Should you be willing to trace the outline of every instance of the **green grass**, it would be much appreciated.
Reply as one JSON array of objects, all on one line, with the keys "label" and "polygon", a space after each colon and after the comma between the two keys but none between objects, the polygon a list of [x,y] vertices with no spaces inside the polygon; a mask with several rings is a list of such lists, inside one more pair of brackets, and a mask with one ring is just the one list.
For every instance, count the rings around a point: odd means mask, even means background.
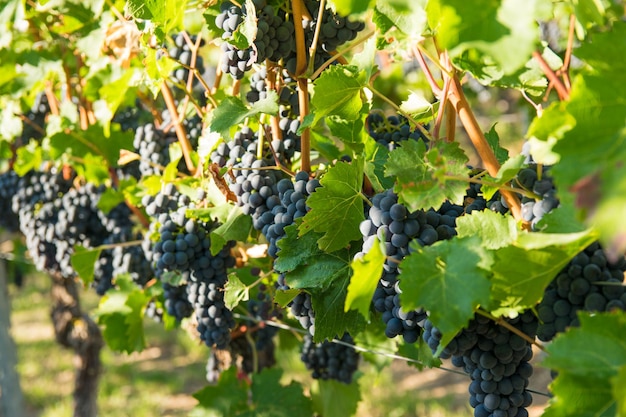
[{"label": "green grass", "polygon": [[[165,331],[161,325],[146,318],[146,336],[148,347],[142,352],[129,355],[116,353],[105,347],[102,352],[104,372],[100,381],[98,404],[101,416],[151,417],[156,416],[188,416],[197,401],[190,395],[205,386],[205,365],[209,350],[204,345],[191,339],[184,330]],[[12,296],[12,331],[18,347],[19,364],[18,369],[30,417],[59,417],[73,415],[74,353],[58,345],[55,340],[49,316],[49,282],[45,276],[27,276],[23,289],[10,288]],[[362,417],[454,417],[471,415],[466,396],[467,384],[461,383],[462,395],[440,386],[440,393],[432,388],[426,390],[419,388],[422,376],[417,370],[396,363],[379,371],[368,365],[362,366],[359,381],[363,398],[357,416]],[[316,386],[293,349],[277,356],[278,366],[285,370],[284,381],[297,380],[307,387]],[[98,298],[92,290],[81,292],[83,308],[88,312],[98,304]],[[429,378],[438,377],[439,370],[430,370]]]}]

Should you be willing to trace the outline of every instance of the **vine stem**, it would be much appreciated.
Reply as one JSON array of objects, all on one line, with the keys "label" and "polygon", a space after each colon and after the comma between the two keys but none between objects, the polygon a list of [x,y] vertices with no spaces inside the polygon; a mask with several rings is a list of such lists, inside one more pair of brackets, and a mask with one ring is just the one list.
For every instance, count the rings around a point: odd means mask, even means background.
[{"label": "vine stem", "polygon": [[419,64],[421,68],[424,73],[433,93],[437,96],[441,96],[442,91],[429,68],[421,51],[417,45],[413,45],[413,54]]},{"label": "vine stem", "polygon": [[[302,124],[305,118],[309,113],[308,79],[304,78],[298,78],[297,81],[298,90],[299,108],[300,112],[299,119]],[[310,161],[311,144],[310,143],[310,128],[306,126],[301,135],[301,170],[310,173],[311,168]]]},{"label": "vine stem", "polygon": [[187,134],[181,122],[171,90],[164,80],[161,85],[161,89],[166,105],[171,116],[179,143],[180,143],[184,159],[188,170],[189,170],[192,176],[195,172],[195,167],[191,157],[191,145],[188,139]]},{"label": "vine stem", "polygon": [[569,76],[569,68],[570,66],[574,40],[576,18],[575,14],[571,14],[570,17],[568,39],[567,47],[565,53],[563,66],[562,66],[561,70],[564,84],[568,91],[571,89],[571,84]]},{"label": "vine stem", "polygon": [[545,351],[545,347],[534,338],[527,335],[519,329],[512,325],[501,317],[498,318],[485,311],[478,309],[476,313],[492,320],[497,324],[505,328],[511,332],[517,335],[526,341],[533,345],[537,346],[540,350]]},{"label": "vine stem", "polygon": [[[277,79],[276,66],[270,61],[266,59],[266,64],[267,78],[266,76],[267,87],[269,91],[276,91],[278,94],[277,83]],[[282,132],[279,125],[279,120],[277,115],[271,115],[270,119],[272,138],[282,140]]]},{"label": "vine stem", "polygon": [[532,56],[538,63],[540,67],[549,80],[551,85],[553,85],[558,95],[561,100],[565,100],[569,99],[569,92],[563,83],[554,71],[550,67],[541,54],[537,51],[533,51]]},{"label": "vine stem", "polygon": [[307,54],[305,44],[304,29],[302,25],[304,4],[302,0],[291,0],[291,1],[295,31],[296,53],[296,65],[295,76],[298,77],[306,71],[307,64],[306,61]]},{"label": "vine stem", "polygon": [[312,42],[309,53],[310,53],[308,66],[307,69],[307,73],[312,73],[314,68],[314,61],[315,55],[317,51],[317,45],[319,40],[319,36],[321,31],[323,16],[326,5],[326,0],[320,0],[319,5],[317,20],[317,22]]},{"label": "vine stem", "polygon": [[[452,80],[450,93],[448,98],[455,109],[469,137],[486,167],[488,172],[492,177],[496,177],[501,165],[496,158],[494,153],[486,139],[465,97],[457,75],[455,74]],[[522,221],[520,200],[514,193],[506,189],[501,189],[501,193],[505,200],[514,217],[518,221]]]}]

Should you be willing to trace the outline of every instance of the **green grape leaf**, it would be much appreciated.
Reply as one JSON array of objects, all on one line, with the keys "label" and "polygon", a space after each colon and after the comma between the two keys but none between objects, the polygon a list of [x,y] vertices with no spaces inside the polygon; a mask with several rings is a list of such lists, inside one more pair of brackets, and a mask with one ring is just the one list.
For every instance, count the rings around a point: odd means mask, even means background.
[{"label": "green grape leaf", "polygon": [[97,205],[98,208],[104,212],[102,213],[108,214],[110,211],[121,203],[123,203],[125,199],[124,193],[122,191],[111,188],[107,188],[102,195],[101,195]]},{"label": "green grape leaf", "polygon": [[143,325],[143,309],[151,298],[141,289],[136,286],[128,275],[121,275],[116,277],[116,286],[108,291],[101,299],[98,307],[95,312],[99,324],[104,327],[103,336],[108,346],[114,351],[130,353],[143,350],[146,346]]},{"label": "green grape leaf", "polygon": [[99,248],[89,249],[79,245],[74,245],[74,252],[71,256],[70,261],[72,266],[87,288],[93,280],[95,265],[100,256],[102,249]]},{"label": "green grape leaf", "polygon": [[292,271],[299,266],[307,264],[323,253],[318,247],[317,242],[319,235],[315,233],[306,234],[300,237],[298,235],[298,226],[295,224],[285,227],[285,237],[279,240],[277,245],[280,250],[274,264],[276,271],[281,272],[287,272]]},{"label": "green grape leaf", "polygon": [[[525,157],[520,154],[507,160],[501,166],[495,178],[492,178],[487,175],[485,177],[496,184],[503,185],[515,178],[524,164]],[[492,198],[499,188],[493,185],[483,185],[481,188],[484,198],[488,200]]]},{"label": "green grape leaf", "polygon": [[13,169],[19,176],[23,176],[31,170],[38,170],[43,161],[43,151],[41,147],[36,145],[33,140],[29,145],[17,149],[17,157]]},{"label": "green grape leaf", "polygon": [[375,3],[374,0],[367,0],[365,1],[361,0],[331,0],[331,3],[334,4],[336,10],[338,14],[345,15],[356,14],[366,12]]},{"label": "green grape leaf", "polygon": [[[286,236],[278,241],[278,245],[280,249],[274,267],[279,273],[285,273],[285,282],[293,289],[305,289],[311,294],[313,308],[316,313],[316,329],[314,337],[315,342],[341,335],[346,331],[356,334],[364,325],[364,321],[357,311],[344,312],[345,299],[351,271],[350,266],[351,254],[346,250],[337,251],[329,254],[320,250],[317,245],[318,235],[313,232],[298,238],[296,225],[292,225],[285,228]],[[286,298],[294,294],[288,293]]]},{"label": "green grape leaf", "polygon": [[248,394],[247,385],[244,379],[238,377],[238,371],[236,366],[232,366],[220,374],[219,379],[216,385],[208,385],[202,389],[194,393],[193,396],[198,402],[195,408],[205,411],[209,411],[216,412],[223,416],[235,416],[248,409]]},{"label": "green grape leaf", "polygon": [[403,308],[408,311],[420,307],[431,312],[430,318],[435,326],[442,331],[441,347],[447,345],[461,329],[467,325],[479,305],[488,304],[490,291],[489,269],[493,261],[491,255],[482,245],[478,237],[466,237],[437,242],[431,246],[421,247],[416,242],[412,245],[416,251],[408,256],[398,265],[401,272],[399,278],[402,291],[400,298]]},{"label": "green grape leaf", "polygon": [[166,34],[173,32],[182,26],[187,0],[129,0],[126,6],[129,13],[137,19],[146,20],[150,20],[152,23],[159,42],[163,41]]},{"label": "green grape leaf", "polygon": [[485,137],[490,147],[493,151],[495,155],[497,160],[500,164],[504,164],[508,160],[509,156],[508,150],[500,146],[500,139],[498,134],[495,128],[497,123],[494,123],[490,129],[489,132],[485,133]]},{"label": "green grape leaf", "polygon": [[426,12],[424,9],[426,2],[422,0],[381,0],[376,2],[373,18],[373,21],[383,34],[395,27],[409,38],[418,39],[426,28],[427,23]]},{"label": "green grape leaf", "polygon": [[542,415],[544,417],[569,417],[573,416],[582,417],[616,417],[616,408],[615,399],[612,395],[611,390],[611,385],[607,384],[606,379],[592,376],[584,376],[568,373],[564,373],[557,376],[550,386],[551,390],[554,396]]},{"label": "green grape leaf", "polygon": [[481,244],[484,248],[492,250],[502,248],[514,242],[517,237],[517,227],[515,219],[511,216],[506,216],[487,210],[483,211],[473,211],[471,214],[458,217],[456,231],[459,238],[465,237],[478,236],[481,240]]},{"label": "green grape leaf", "polygon": [[394,181],[392,177],[385,177],[384,170],[384,166],[387,162],[389,155],[389,150],[385,147],[378,143],[373,138],[368,137],[365,143],[365,159],[364,172],[372,185],[375,192],[381,192],[392,187],[393,187]]},{"label": "green grape leaf", "polygon": [[307,204],[311,209],[304,217],[299,229],[300,237],[312,231],[324,234],[318,241],[319,248],[327,252],[332,252],[345,247],[352,241],[360,239],[359,223],[364,220],[363,207],[363,197],[361,192],[363,177],[363,165],[361,160],[356,160],[351,163],[339,162],[328,170],[322,177],[320,181],[322,186],[318,188],[307,198]]},{"label": "green grape leaf", "polygon": [[[545,115],[535,124],[532,132],[540,139],[547,138],[556,142],[552,147],[551,151],[558,156],[559,162],[550,170],[560,194],[570,193],[580,216],[587,224],[596,227],[600,234],[600,240],[610,253],[623,253],[626,249],[626,221],[623,215],[624,211],[623,190],[626,186],[623,162],[626,158],[626,136],[624,129],[624,120],[626,120],[626,97],[619,91],[626,81],[626,75],[612,73],[580,74],[574,79],[569,100],[555,107],[550,113],[556,115],[561,123],[549,121],[543,122]],[[594,45],[601,49],[610,48],[602,43],[608,41],[600,36]],[[626,33],[620,33],[615,42],[619,43],[621,38],[626,38]],[[600,125],[596,124],[598,119],[604,122]],[[558,115],[559,110],[567,115]]]},{"label": "green grape leaf", "polygon": [[247,301],[249,298],[249,288],[241,281],[237,275],[233,273],[234,274],[229,274],[228,280],[225,286],[224,291],[224,302],[227,308],[231,310],[235,307],[242,301]]},{"label": "green grape leaf", "polygon": [[365,71],[366,80],[370,80],[373,73],[377,70],[376,58],[377,54],[376,43],[376,39],[373,37],[366,40],[363,44],[363,48],[360,52],[355,54],[351,60],[351,64],[356,66],[360,70]]},{"label": "green grape leaf", "polygon": [[386,258],[381,247],[380,241],[376,238],[371,250],[361,258],[356,259],[352,261],[351,266],[353,273],[348,287],[346,301],[344,311],[348,311],[354,309],[358,311],[369,321],[369,311],[373,296],[383,272],[383,265]]},{"label": "green grape leaf", "polygon": [[365,129],[363,118],[360,118],[350,121],[331,116],[326,119],[326,123],[332,134],[338,138],[348,147],[358,153],[362,151],[364,147],[363,143],[365,142],[367,136]]},{"label": "green grape leaf", "polygon": [[319,379],[319,414],[326,417],[343,417],[356,415],[358,404],[361,399],[360,385],[356,383],[346,384],[332,379],[326,380]]},{"label": "green grape leaf", "polygon": [[626,416],[626,364],[620,367],[617,374],[611,379],[612,391],[613,396],[616,400],[617,404],[617,416]]},{"label": "green grape leaf", "polygon": [[385,166],[385,175],[396,177],[396,183],[394,190],[398,195],[398,200],[412,211],[434,207],[440,207],[444,201],[449,200],[456,204],[462,204],[467,186],[465,179],[470,171],[466,166],[468,159],[457,143],[437,142],[432,148],[427,150],[424,142],[408,140],[403,142],[401,146],[390,153],[388,161]]},{"label": "green grape leaf", "polygon": [[210,125],[211,131],[220,133],[225,137],[229,137],[228,131],[233,126],[242,123],[245,119],[261,113],[270,114],[276,114],[278,111],[278,97],[275,91],[268,91],[266,97],[256,102],[249,108],[239,99],[235,97],[227,97],[222,100],[212,114]]},{"label": "green grape leaf", "polygon": [[540,301],[547,286],[567,263],[578,253],[594,241],[595,237],[588,231],[578,233],[564,234],[530,233],[520,232],[513,244],[499,248],[495,253],[495,261],[492,267],[492,296],[491,313],[496,316],[505,315],[514,315],[534,306]]},{"label": "green grape leaf", "polygon": [[606,59],[612,57],[617,56],[618,51],[623,51],[626,46],[626,25],[622,22],[614,25],[611,31],[594,33],[590,35],[590,42],[583,43],[580,47],[576,49],[576,56],[583,60],[597,71],[605,74],[614,73],[618,76],[623,76],[626,71],[626,64],[620,60]]},{"label": "green grape leaf", "polygon": [[554,398],[544,415],[552,417],[577,415],[584,416],[616,416],[618,403],[623,406],[624,397],[620,393],[624,387],[615,384],[622,382],[626,365],[626,342],[622,336],[626,330],[626,313],[619,311],[608,313],[579,313],[580,327],[571,329],[555,338],[551,344],[546,347],[548,354],[542,364],[557,371],[558,375],[551,387]]},{"label": "green grape leaf", "polygon": [[227,242],[232,240],[237,241],[245,241],[247,238],[252,228],[252,220],[250,216],[245,215],[240,208],[231,206],[229,204],[230,210],[227,218],[221,220],[221,224],[211,232],[211,253],[215,255],[220,252]]},{"label": "green grape leaf", "polygon": [[462,0],[439,0],[428,2],[427,11],[429,25],[435,31],[439,47],[448,50],[452,59],[460,57],[468,50],[476,51],[484,56],[484,61],[492,61],[506,74],[513,73],[527,63],[539,40],[536,28],[536,19],[546,16],[550,9],[545,7],[540,0],[507,0],[500,2],[481,0],[470,2]]},{"label": "green grape leaf", "polygon": [[[356,310],[344,311],[347,289],[349,282],[349,274],[350,270],[349,267],[336,272],[332,284],[325,289],[315,289],[311,291],[312,305],[315,315],[315,333],[313,337],[315,342],[321,342],[325,340],[340,337],[346,332],[352,334],[356,334],[362,330],[365,326],[365,322],[362,316]],[[339,272],[343,272],[340,276]]]},{"label": "green grape leaf", "polygon": [[[305,396],[303,388],[301,384],[295,381],[291,381],[288,385],[282,385],[280,382],[283,372],[280,368],[265,368],[259,373],[253,375],[251,388],[254,410],[245,414],[245,416],[288,417],[299,415],[307,416],[312,415],[312,406],[310,398]],[[280,401],[276,400],[280,397]]]},{"label": "green grape leaf", "polygon": [[129,150],[133,149],[132,143],[133,141],[132,134],[127,132],[112,131],[110,136],[106,136],[102,126],[98,125],[92,125],[86,130],[75,130],[56,133],[50,139],[51,156],[56,159],[68,155],[83,158],[88,154],[98,156],[102,156],[105,160],[109,167],[116,167],[120,154],[120,150],[124,149]]},{"label": "green grape leaf", "polygon": [[287,290],[281,290],[276,292],[274,296],[274,302],[283,308],[285,308],[301,291],[297,289],[289,289]]},{"label": "green grape leaf", "polygon": [[359,117],[363,103],[361,96],[361,91],[366,85],[365,71],[360,71],[354,66],[335,65],[327,68],[315,82],[315,91],[321,92],[317,94],[313,94],[311,101],[312,110],[315,115],[313,125],[316,125],[322,118],[334,115],[347,120],[355,120]]}]

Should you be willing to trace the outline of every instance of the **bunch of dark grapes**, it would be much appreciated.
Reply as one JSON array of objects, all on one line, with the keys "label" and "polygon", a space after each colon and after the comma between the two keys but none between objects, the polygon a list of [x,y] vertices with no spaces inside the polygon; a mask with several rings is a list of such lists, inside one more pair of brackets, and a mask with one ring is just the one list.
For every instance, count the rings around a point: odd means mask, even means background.
[{"label": "bunch of dark grapes", "polygon": [[595,312],[610,311],[614,309],[626,310],[626,294],[624,284],[624,273],[626,269],[626,258],[620,257],[618,261],[614,263],[608,261],[599,243],[595,242],[577,255],[564,267],[553,281],[547,287],[542,300],[537,307],[540,323],[537,336],[541,341],[549,341],[558,333],[565,331],[569,327],[578,325],[578,311],[584,311]]},{"label": "bunch of dark grapes", "polygon": [[[356,38],[357,34],[365,28],[365,24],[360,21],[355,21],[343,16],[334,13],[331,9],[327,8],[323,11],[321,24],[318,20],[320,3],[319,0],[306,0],[305,4],[312,18],[305,27],[306,35],[310,35],[315,33],[317,25],[321,25],[318,42],[318,47],[323,51],[329,53],[333,52],[340,46]],[[309,42],[312,43],[312,37]]]},{"label": "bunch of dark grapes", "polygon": [[423,246],[432,244],[439,240],[448,239],[456,235],[456,218],[464,212],[463,207],[454,205],[447,202],[443,204],[439,211],[432,210],[411,212],[403,205],[398,202],[397,196],[391,189],[372,197],[372,205],[367,214],[367,219],[362,222],[360,227],[364,242],[362,252],[355,256],[362,257],[372,248],[377,238],[384,244],[387,257],[382,276],[373,297],[373,303],[376,310],[382,313],[382,318],[386,325],[385,335],[390,338],[402,335],[406,342],[413,343],[418,340],[421,331],[420,322],[425,319],[426,313],[422,310],[405,311],[400,304],[400,294],[398,265],[409,252],[409,243],[414,240]]},{"label": "bunch of dark grapes", "polygon": [[428,140],[419,129],[412,129],[407,119],[403,115],[386,116],[380,111],[373,111],[366,117],[366,127],[369,135],[378,143],[391,150],[395,149],[402,141],[409,140],[421,140],[425,142]]},{"label": "bunch of dark grapes", "polygon": [[[526,408],[532,403],[532,397],[526,389],[533,371],[529,362],[532,357],[532,348],[528,341],[504,327],[481,315],[477,315],[443,350],[441,357],[452,357],[453,364],[463,368],[465,372],[471,376],[472,381],[469,388],[470,396],[470,404],[474,409],[474,417],[490,417],[501,416],[528,417]],[[530,310],[514,319],[507,319],[508,323],[533,340],[538,326],[537,319]],[[434,353],[439,347],[441,333],[426,319],[423,337]]]},{"label": "bunch of dark grapes", "polygon": [[[242,50],[239,49],[227,41],[222,44],[222,72],[231,74],[235,79],[241,79],[254,63],[260,63],[268,59],[274,62],[278,62],[283,58],[295,53],[294,27],[292,22],[285,19],[285,13],[281,10],[277,10],[263,0],[256,0],[255,5],[255,12],[257,20],[257,33],[254,41],[254,45]],[[227,1],[221,4],[220,14],[216,18],[216,25],[224,31],[223,37],[227,40],[232,38],[233,33],[245,19],[247,14],[245,7],[241,8]]]},{"label": "bunch of dark grapes", "polygon": [[0,213],[3,213],[0,217],[0,227],[5,229],[10,232],[15,232],[19,231],[19,219],[17,213],[12,210],[12,197],[18,193],[20,178],[12,169],[1,174],[0,175]]},{"label": "bunch of dark grapes", "polygon": [[109,235],[102,241],[102,245],[114,245],[112,249],[103,250],[94,270],[94,285],[98,294],[103,295],[113,287],[113,277],[124,274],[128,274],[136,285],[142,287],[153,277],[154,273],[140,245],[127,246],[124,244],[133,241],[140,242],[143,238],[140,233],[135,232],[130,210],[125,204],[120,204],[106,215],[100,211],[98,214]]},{"label": "bunch of dark grapes", "polygon": [[[335,51],[340,46],[356,38],[357,34],[365,28],[365,23],[358,21],[354,21],[346,17],[336,14],[331,10],[327,8],[323,11],[321,23],[318,20],[320,4],[319,0],[306,0],[305,5],[312,19],[303,21],[305,40],[305,46],[307,50],[312,46],[317,26],[321,25],[317,45],[317,51],[314,58],[313,68],[316,70],[322,66],[326,61],[332,57],[331,53]],[[294,52],[285,57],[285,67],[291,74],[295,74],[296,66],[296,57]]]},{"label": "bunch of dark grapes", "polygon": [[513,184],[519,187],[532,192],[538,196],[538,198],[532,198],[524,196],[521,199],[522,206],[521,211],[523,220],[530,222],[533,230],[536,230],[537,224],[542,218],[542,217],[560,204],[556,196],[556,189],[552,179],[549,175],[549,167],[541,166],[532,163],[530,166],[521,170],[517,175]]},{"label": "bunch of dark grapes", "polygon": [[157,175],[162,171],[160,167],[164,167],[170,162],[169,149],[169,145],[177,141],[176,135],[173,131],[169,132],[164,131],[155,127],[154,123],[148,123],[136,128],[133,144],[134,148],[141,158],[139,168],[142,176]]},{"label": "bunch of dark grapes", "polygon": [[298,172],[295,177],[295,183],[288,179],[281,179],[277,185],[278,195],[271,196],[267,201],[266,205],[268,209],[254,222],[254,226],[257,230],[261,230],[269,242],[268,254],[273,257],[277,257],[278,251],[277,243],[285,234],[284,228],[292,224],[295,220],[304,216],[309,209],[306,203],[307,198],[320,186],[319,180],[315,179],[309,179],[308,173],[304,172]]},{"label": "bunch of dark grapes", "polygon": [[[232,268],[236,264],[231,252],[234,242],[228,242],[215,256],[211,252],[211,244],[210,233],[216,225],[211,222],[207,223],[188,218],[185,210],[195,207],[189,197],[179,193],[172,184],[168,184],[155,196],[144,197],[142,203],[146,206],[146,211],[153,219],[143,244],[144,250],[155,270],[157,277],[163,279],[167,273],[179,275],[181,283],[178,287],[164,283],[165,295],[165,306],[169,313],[180,320],[195,311],[200,337],[209,347],[225,348],[230,340],[230,331],[235,325],[232,313],[224,304],[224,287],[227,281],[228,268]],[[186,302],[182,295],[186,291]]]},{"label": "bunch of dark grapes", "polygon": [[230,188],[238,199],[238,205],[242,207],[244,213],[251,215],[256,229],[262,230],[262,218],[268,218],[268,213],[280,202],[278,198],[279,191],[277,184],[284,176],[283,172],[272,169],[262,169],[273,166],[274,162],[269,158],[257,159],[256,152],[258,145],[258,138],[256,134],[245,126],[243,129],[235,134],[233,140],[219,144],[211,155],[211,161],[222,167],[226,166],[232,168],[234,178],[227,176],[231,181]]},{"label": "bunch of dark grapes", "polygon": [[31,171],[19,179],[16,193],[12,199],[12,211],[18,215],[20,230],[25,237],[28,250],[37,269],[41,271],[55,272],[59,270],[56,258],[56,237],[55,224],[57,220],[57,214],[60,209],[60,197],[68,191],[72,184],[70,179],[65,179],[62,173],[52,171]]},{"label": "bunch of dark grapes", "polygon": [[[301,358],[307,369],[312,372],[312,377],[316,379],[333,379],[348,384],[352,383],[352,378],[354,373],[358,368],[360,354],[352,347],[330,341],[325,341],[321,343],[314,343],[311,335],[305,335],[302,349]],[[340,340],[348,344],[353,345],[354,341],[348,333],[344,333]]]}]

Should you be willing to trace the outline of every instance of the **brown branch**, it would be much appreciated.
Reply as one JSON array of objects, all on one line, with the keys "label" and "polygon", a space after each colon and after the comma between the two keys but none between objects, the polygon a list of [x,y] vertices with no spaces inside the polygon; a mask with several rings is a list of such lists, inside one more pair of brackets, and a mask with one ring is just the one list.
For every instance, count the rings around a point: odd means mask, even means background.
[{"label": "brown branch", "polygon": [[562,67],[560,71],[562,75],[565,86],[569,92],[571,88],[571,84],[569,74],[569,68],[570,66],[574,40],[575,30],[576,18],[575,14],[571,14],[570,17],[569,30],[567,47],[565,53],[564,62]]},{"label": "brown branch", "polygon": [[73,279],[63,277],[59,274],[53,274],[51,294],[53,303],[51,314],[57,342],[63,346],[71,349],[75,352],[77,360],[76,378],[74,392],[74,417],[97,417],[97,403],[99,379],[102,372],[102,366],[100,358],[100,352],[104,344],[99,327],[90,317],[81,310],[78,289]]},{"label": "brown branch", "polygon": [[537,51],[533,51],[532,56],[536,59],[540,66],[540,67],[550,82],[554,87],[558,95],[561,100],[565,100],[569,99],[569,92],[557,75],[549,66],[541,54]]},{"label": "brown branch", "polygon": [[[304,123],[305,118],[309,113],[309,105],[308,82],[307,78],[298,78],[297,80],[299,104],[299,118],[301,123]],[[310,128],[306,127],[302,133],[301,138],[301,170],[310,173],[311,168],[310,161],[311,144],[310,143]]]},{"label": "brown branch", "polygon": [[193,176],[195,172],[195,167],[191,157],[192,148],[183,125],[182,125],[171,90],[164,80],[161,85],[161,90],[167,107],[172,119],[175,129],[177,137],[182,149],[183,155],[187,168]]},{"label": "brown branch", "polygon": [[[267,60],[266,63],[266,67],[267,75],[266,79],[267,87],[268,91],[275,91],[279,93],[276,80],[277,76],[276,71],[276,67],[271,61]],[[277,115],[270,115],[270,123],[272,131],[272,139],[282,140],[282,131],[279,125],[279,119]],[[270,143],[271,146],[271,140]]]},{"label": "brown branch", "polygon": [[441,88],[440,88],[430,70],[428,66],[422,53],[415,44],[413,47],[413,53],[421,68],[435,96],[441,96],[442,92]]},{"label": "brown branch", "polygon": [[[448,97],[450,102],[455,109],[472,143],[476,149],[484,164],[489,174],[493,177],[497,176],[500,165],[494,153],[486,139],[465,97],[458,77],[455,75],[451,84],[451,90]],[[516,194],[508,190],[501,189],[501,193],[513,215],[516,220],[522,221],[520,201]]]},{"label": "brown branch", "polygon": [[454,112],[454,108],[450,102],[446,100],[445,108],[446,116],[446,142],[455,142],[456,118],[456,113]]},{"label": "brown branch", "polygon": [[304,4],[302,0],[291,0],[295,31],[296,51],[296,65],[295,76],[297,77],[301,75],[306,71],[307,65],[307,55],[305,43],[304,30],[302,24]]},{"label": "brown branch", "polygon": [[50,108],[51,115],[52,114],[56,116],[60,115],[59,108],[59,103],[54,93],[51,82],[48,81],[46,84],[45,92]]}]

